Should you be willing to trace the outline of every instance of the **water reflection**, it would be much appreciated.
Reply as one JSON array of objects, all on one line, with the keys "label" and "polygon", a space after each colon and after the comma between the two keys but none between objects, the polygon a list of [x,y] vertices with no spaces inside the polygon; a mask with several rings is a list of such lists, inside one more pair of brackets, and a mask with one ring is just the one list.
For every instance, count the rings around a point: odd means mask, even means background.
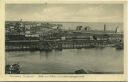
[{"label": "water reflection", "polygon": [[22,66],[22,72],[25,73],[72,73],[76,70],[79,69],[90,70],[96,72],[107,72],[114,73],[112,72],[119,73],[123,72],[123,50],[116,50],[115,48],[111,48],[107,47],[109,48],[99,49],[94,48],[92,49],[64,49],[61,51],[57,50],[47,51],[36,51],[32,52],[26,51],[8,52],[6,52],[6,63],[12,63],[19,62]]}]

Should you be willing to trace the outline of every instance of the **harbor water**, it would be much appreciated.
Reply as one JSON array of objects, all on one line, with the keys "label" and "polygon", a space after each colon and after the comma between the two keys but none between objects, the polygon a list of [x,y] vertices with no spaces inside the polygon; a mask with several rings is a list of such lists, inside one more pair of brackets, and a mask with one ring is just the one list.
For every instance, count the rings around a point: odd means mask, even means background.
[{"label": "harbor water", "polygon": [[123,59],[124,55],[123,50],[118,50],[114,48],[110,47],[107,47],[102,49],[100,48],[82,49],[65,49],[61,50],[43,51],[12,51],[6,52],[6,64],[10,64],[19,63],[19,64],[21,67],[21,73],[30,74],[38,74],[42,73],[47,74],[57,74],[55,73],[62,74],[70,74],[75,73],[73,72],[80,69],[84,69],[86,71],[92,71],[89,73],[112,73],[110,74],[117,73],[123,73]]}]

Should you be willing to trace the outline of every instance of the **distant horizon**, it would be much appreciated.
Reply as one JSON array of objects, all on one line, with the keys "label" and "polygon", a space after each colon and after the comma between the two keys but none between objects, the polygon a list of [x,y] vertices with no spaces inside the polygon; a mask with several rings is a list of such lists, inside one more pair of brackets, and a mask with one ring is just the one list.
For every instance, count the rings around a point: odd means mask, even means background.
[{"label": "distant horizon", "polygon": [[[26,20],[22,20],[22,22],[57,22],[62,23],[60,22],[65,23],[85,23],[89,21],[82,21],[84,22],[80,21],[81,22],[77,21],[36,21]],[[95,22],[89,22],[92,23],[125,23],[123,22],[99,22],[93,21]],[[21,21],[19,20],[5,20],[5,22],[10,21],[10,22],[17,21]]]}]

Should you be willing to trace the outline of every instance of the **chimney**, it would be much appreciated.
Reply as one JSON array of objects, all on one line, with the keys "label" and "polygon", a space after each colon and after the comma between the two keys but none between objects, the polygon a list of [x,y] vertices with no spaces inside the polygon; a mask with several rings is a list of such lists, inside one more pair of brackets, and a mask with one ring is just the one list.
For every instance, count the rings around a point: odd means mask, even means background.
[{"label": "chimney", "polygon": [[117,25],[115,32],[116,34],[118,30],[118,26]]},{"label": "chimney", "polygon": [[104,31],[106,31],[106,24],[104,24]]}]

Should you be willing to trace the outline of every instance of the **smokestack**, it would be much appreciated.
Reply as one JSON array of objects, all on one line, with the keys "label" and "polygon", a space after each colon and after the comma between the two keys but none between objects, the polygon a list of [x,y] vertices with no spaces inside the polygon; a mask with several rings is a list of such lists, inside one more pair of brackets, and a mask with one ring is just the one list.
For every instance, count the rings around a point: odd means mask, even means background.
[{"label": "smokestack", "polygon": [[106,24],[104,24],[104,31],[106,31]]},{"label": "smokestack", "polygon": [[117,25],[115,32],[116,33],[117,33],[118,27]]}]

